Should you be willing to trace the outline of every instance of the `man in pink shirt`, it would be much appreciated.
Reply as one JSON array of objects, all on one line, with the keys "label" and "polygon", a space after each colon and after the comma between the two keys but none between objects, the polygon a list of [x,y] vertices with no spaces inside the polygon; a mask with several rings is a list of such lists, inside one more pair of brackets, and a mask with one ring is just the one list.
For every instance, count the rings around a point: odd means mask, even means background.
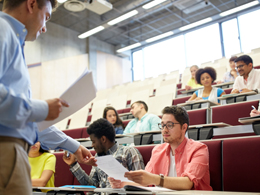
[{"label": "man in pink shirt", "polygon": [[[140,185],[144,186],[153,185],[159,186],[175,190],[188,190],[192,189],[197,190],[212,190],[210,185],[209,164],[209,158],[208,149],[206,145],[200,142],[195,141],[191,139],[186,139],[185,134],[189,125],[189,118],[185,109],[178,106],[173,106],[169,107],[165,107],[162,112],[163,114],[161,123],[157,124],[162,131],[162,135],[165,143],[158,145],[153,149],[151,158],[146,167],[145,170],[131,171],[126,173],[125,177],[137,183],[135,185]],[[119,181],[112,178],[108,178],[113,188],[121,188],[127,184],[133,185],[133,183],[128,183]]]}]

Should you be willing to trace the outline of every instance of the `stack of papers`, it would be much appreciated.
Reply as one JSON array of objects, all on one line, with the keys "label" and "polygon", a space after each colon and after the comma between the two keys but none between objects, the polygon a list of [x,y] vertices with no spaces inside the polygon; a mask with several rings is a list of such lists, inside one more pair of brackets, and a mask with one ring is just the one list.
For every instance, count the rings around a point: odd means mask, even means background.
[{"label": "stack of papers", "polygon": [[90,72],[86,69],[80,77],[60,96],[61,99],[66,101],[69,105],[69,107],[63,107],[61,112],[58,118],[52,121],[45,121],[38,123],[37,123],[39,130],[40,131],[41,131],[55,124],[71,115],[79,110],[85,106],[96,97],[96,89],[93,81],[93,77],[92,72]]},{"label": "stack of papers", "polygon": [[157,192],[169,192],[174,191],[176,190],[167,189],[169,188],[157,187],[149,187],[137,186],[128,185],[124,186],[124,189],[127,191],[142,191]]}]

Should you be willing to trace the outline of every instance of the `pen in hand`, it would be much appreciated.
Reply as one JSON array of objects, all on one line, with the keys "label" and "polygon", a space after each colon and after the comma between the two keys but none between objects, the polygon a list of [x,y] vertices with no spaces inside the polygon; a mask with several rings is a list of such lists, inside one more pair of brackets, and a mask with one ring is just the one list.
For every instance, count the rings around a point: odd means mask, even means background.
[{"label": "pen in hand", "polygon": [[70,152],[68,151],[67,150],[66,157],[68,158],[70,156]]},{"label": "pen in hand", "polygon": [[252,106],[253,110],[257,110],[256,109],[252,104],[251,108]]}]

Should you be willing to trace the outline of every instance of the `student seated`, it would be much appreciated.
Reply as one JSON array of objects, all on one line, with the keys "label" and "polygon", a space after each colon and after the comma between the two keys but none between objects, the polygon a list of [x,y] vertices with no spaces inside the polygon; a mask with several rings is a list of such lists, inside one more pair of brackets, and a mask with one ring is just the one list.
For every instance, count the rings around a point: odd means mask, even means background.
[{"label": "student seated", "polygon": [[[52,154],[47,151],[42,149],[40,143],[41,142],[36,142],[35,145],[31,146],[31,148],[28,155],[29,161],[29,163],[31,167],[31,176],[32,186],[39,187],[55,187],[54,184],[54,176],[56,163],[56,159],[55,155]],[[42,190],[42,192],[46,192],[49,190]]]},{"label": "student seated", "polygon": [[214,68],[210,67],[206,67],[203,69],[199,69],[196,73],[195,77],[197,81],[197,83],[201,84],[205,87],[194,92],[190,99],[187,101],[198,100],[209,100],[213,102],[217,103],[221,102],[216,98],[220,97],[225,94],[224,90],[220,88],[218,88],[212,87],[212,84],[216,78],[216,72]]},{"label": "student seated", "polygon": [[[144,164],[143,159],[140,153],[137,149],[133,147],[125,146],[120,145],[115,142],[115,131],[113,125],[105,119],[101,118],[92,123],[87,129],[89,135],[92,142],[92,146],[96,152],[96,156],[111,155],[123,165],[126,169],[131,170],[137,170],[144,169]],[[81,185],[93,185],[97,187],[104,188],[111,187],[109,182],[107,178],[108,176],[107,174],[97,167],[93,166],[89,175],[87,175],[77,162],[74,155],[70,153],[69,157],[66,157],[66,152],[63,157],[64,162],[70,166],[70,170],[77,179]]]},{"label": "student seated", "polygon": [[125,172],[125,177],[137,183],[122,182],[113,178],[109,178],[112,188],[121,188],[125,185],[140,185],[144,186],[153,185],[159,186],[175,190],[212,190],[210,184],[209,161],[209,155],[207,146],[203,143],[186,138],[185,135],[189,125],[189,115],[183,107],[175,106],[168,107],[165,107],[162,112],[162,122],[158,124],[162,131],[162,135],[165,143],[155,146],[152,152],[151,158],[144,170]]},{"label": "student seated", "polygon": [[259,93],[260,89],[260,70],[254,69],[253,66],[253,61],[251,57],[247,55],[242,55],[235,60],[236,68],[238,71],[240,75],[236,79],[233,86],[233,90],[232,90],[231,94],[238,93],[242,93],[254,91],[258,93]]},{"label": "student seated", "polygon": [[111,124],[113,124],[115,131],[116,134],[123,134],[124,130],[124,126],[122,121],[118,115],[117,110],[116,112],[115,108],[111,107],[106,107],[104,110],[103,114],[103,118],[107,119]]},{"label": "student seated", "polygon": [[190,67],[190,70],[192,78],[190,78],[190,79],[185,87],[186,90],[189,90],[193,88],[198,88],[203,86],[199,84],[198,84],[196,80],[195,81],[195,77],[196,71],[200,68],[196,65],[194,65]]},{"label": "student seated", "polygon": [[141,132],[156,130],[159,130],[158,125],[161,121],[161,119],[156,115],[147,113],[148,109],[148,107],[146,103],[142,101],[135,101],[131,106],[131,111],[130,111],[135,118],[130,121],[127,125],[125,129],[124,134],[130,133]]},{"label": "student seated", "polygon": [[223,81],[219,83],[231,82],[236,81],[234,80],[238,77],[236,76],[239,76],[239,72],[237,70],[235,65],[235,61],[237,58],[237,56],[233,56],[229,59],[229,63],[231,70],[225,73],[223,77]]}]

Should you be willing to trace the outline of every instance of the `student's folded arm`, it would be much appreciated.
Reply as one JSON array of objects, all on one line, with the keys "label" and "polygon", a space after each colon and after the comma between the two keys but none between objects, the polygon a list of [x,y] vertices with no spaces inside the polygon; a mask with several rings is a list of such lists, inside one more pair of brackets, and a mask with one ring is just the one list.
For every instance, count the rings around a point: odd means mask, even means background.
[{"label": "student's folded arm", "polygon": [[238,79],[237,77],[233,85],[233,90],[232,88],[231,94],[239,93],[239,88],[238,84],[239,86],[238,81],[239,77]]},{"label": "student's folded arm", "polygon": [[186,100],[188,101],[191,101],[197,98],[197,96],[195,92],[194,92],[190,98],[191,99]]},{"label": "student's folded arm", "polygon": [[238,91],[240,90],[236,89],[233,88],[230,94],[235,94],[240,92]]},{"label": "student's folded arm", "polygon": [[221,96],[226,94],[224,90],[223,94],[222,92],[220,96],[221,98]]},{"label": "student's folded arm", "polygon": [[41,177],[38,179],[32,179],[32,186],[39,187],[45,187],[48,182],[49,181],[51,177],[54,172],[51,170],[44,170],[42,173]]}]

